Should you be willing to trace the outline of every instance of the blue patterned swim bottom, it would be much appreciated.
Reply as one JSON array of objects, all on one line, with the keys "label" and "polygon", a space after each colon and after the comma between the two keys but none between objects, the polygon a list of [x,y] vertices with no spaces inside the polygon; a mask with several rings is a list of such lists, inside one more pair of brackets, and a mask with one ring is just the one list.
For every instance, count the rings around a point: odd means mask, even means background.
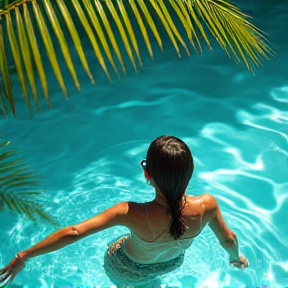
[{"label": "blue patterned swim bottom", "polygon": [[159,276],[161,276],[175,270],[180,267],[183,263],[184,259],[184,255],[180,255],[180,256],[176,258],[166,262],[147,264],[141,264],[133,261],[127,257],[123,250],[123,244],[127,236],[124,236],[109,245],[108,249],[105,254],[104,259],[104,268],[107,275],[114,284],[118,286],[135,287],[141,285],[150,283]]}]

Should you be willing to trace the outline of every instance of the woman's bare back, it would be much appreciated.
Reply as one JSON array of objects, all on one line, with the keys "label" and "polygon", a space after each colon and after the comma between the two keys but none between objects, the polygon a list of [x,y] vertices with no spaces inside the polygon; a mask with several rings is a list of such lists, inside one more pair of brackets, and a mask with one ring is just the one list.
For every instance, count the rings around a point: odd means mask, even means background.
[{"label": "woman's bare back", "polygon": [[[169,231],[170,223],[170,216],[168,213],[169,206],[160,204],[154,201],[141,204],[130,202],[129,205],[129,211],[131,222],[128,228],[140,238],[148,242],[168,242],[174,240]],[[182,216],[188,227],[183,236],[179,239],[189,238],[193,238],[199,234],[203,228],[203,224],[202,217],[205,211],[205,195],[197,196],[190,196],[186,195],[186,202],[182,211]]]}]

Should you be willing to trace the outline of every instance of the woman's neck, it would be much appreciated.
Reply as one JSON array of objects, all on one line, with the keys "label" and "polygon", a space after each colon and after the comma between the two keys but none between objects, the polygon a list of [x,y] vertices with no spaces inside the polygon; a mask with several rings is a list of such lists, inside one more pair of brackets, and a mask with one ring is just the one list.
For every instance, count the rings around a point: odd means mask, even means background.
[{"label": "woman's neck", "polygon": [[[160,206],[164,206],[162,207],[169,206],[167,202],[166,198],[163,194],[159,189],[155,188],[155,194],[156,192],[155,199],[152,201],[155,203],[159,205]],[[185,202],[185,194],[184,194],[181,200],[181,206],[182,208],[182,204],[183,206]]]},{"label": "woman's neck", "polygon": [[157,193],[157,192],[156,190],[155,200],[154,198],[153,202],[159,205],[165,207],[163,206],[168,206],[167,200],[166,199],[162,193],[161,194]]}]

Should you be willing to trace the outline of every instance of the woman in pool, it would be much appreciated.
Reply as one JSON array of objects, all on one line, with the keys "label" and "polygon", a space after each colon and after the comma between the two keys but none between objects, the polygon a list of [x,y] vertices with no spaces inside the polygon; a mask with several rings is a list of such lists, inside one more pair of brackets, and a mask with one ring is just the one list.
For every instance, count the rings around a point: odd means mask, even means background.
[{"label": "woman in pool", "polygon": [[185,250],[191,245],[195,237],[200,233],[207,223],[215,234],[223,248],[230,254],[230,264],[242,269],[248,266],[248,262],[245,257],[239,256],[238,245],[236,236],[226,225],[221,215],[221,211],[214,197],[208,194],[196,197],[186,195],[185,192],[194,170],[193,158],[187,145],[178,138],[171,136],[163,136],[155,139],[151,144],[147,153],[147,159],[141,162],[146,180],[155,188],[155,200],[145,203],[121,202],[90,219],[78,224],[63,228],[55,232],[34,246],[17,254],[13,260],[0,271],[0,284],[6,281],[10,283],[13,279],[23,268],[26,261],[30,258],[57,250],[97,232],[118,225],[126,226],[130,230],[130,234],[122,237],[110,245],[104,256],[104,267],[108,276],[117,286],[122,287],[130,286],[135,287],[139,285],[148,284],[158,277],[179,268],[183,262]]}]

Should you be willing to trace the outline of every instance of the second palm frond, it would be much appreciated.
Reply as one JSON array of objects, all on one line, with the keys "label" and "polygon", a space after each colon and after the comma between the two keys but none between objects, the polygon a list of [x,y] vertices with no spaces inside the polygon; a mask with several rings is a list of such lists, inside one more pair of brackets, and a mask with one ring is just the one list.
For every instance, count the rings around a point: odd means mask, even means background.
[{"label": "second palm frond", "polygon": [[[254,68],[263,65],[264,60],[273,52],[269,47],[263,33],[248,21],[248,17],[236,7],[222,0],[70,0],[0,0],[0,70],[5,86],[5,94],[14,113],[14,99],[7,58],[7,49],[12,49],[8,53],[13,55],[15,66],[27,105],[32,113],[31,99],[40,111],[39,92],[44,95],[49,107],[51,106],[48,89],[46,72],[39,48],[40,38],[47,53],[51,66],[65,97],[68,96],[59,62],[57,58],[55,43],[52,39],[56,37],[65,62],[70,72],[76,86],[80,91],[80,85],[67,42],[71,38],[83,67],[91,81],[95,83],[82,45],[82,40],[77,29],[78,25],[82,26],[90,42],[97,59],[108,79],[112,79],[110,66],[116,75],[120,77],[119,65],[125,74],[126,68],[121,47],[123,46],[136,72],[138,66],[142,67],[141,53],[139,39],[144,42],[149,54],[153,60],[153,52],[150,38],[155,38],[161,50],[163,50],[163,32],[167,34],[178,55],[181,56],[181,46],[190,55],[189,45],[201,54],[203,45],[207,45],[211,50],[210,35],[214,37],[230,58],[234,58],[238,62],[244,62],[248,69],[253,71]],[[40,78],[41,92],[37,90],[36,77]],[[31,89],[32,99],[28,94]],[[68,37],[64,30],[68,30]]]},{"label": "second palm frond", "polygon": [[35,222],[39,220],[45,221],[56,227],[58,225],[57,221],[43,209],[44,200],[43,195],[43,191],[39,189],[30,187],[38,187],[40,180],[39,176],[35,172],[30,169],[25,161],[17,156],[15,149],[9,149],[10,142],[4,141],[3,142],[0,137],[0,211],[4,210],[5,206],[11,211],[24,215],[29,219]]}]

